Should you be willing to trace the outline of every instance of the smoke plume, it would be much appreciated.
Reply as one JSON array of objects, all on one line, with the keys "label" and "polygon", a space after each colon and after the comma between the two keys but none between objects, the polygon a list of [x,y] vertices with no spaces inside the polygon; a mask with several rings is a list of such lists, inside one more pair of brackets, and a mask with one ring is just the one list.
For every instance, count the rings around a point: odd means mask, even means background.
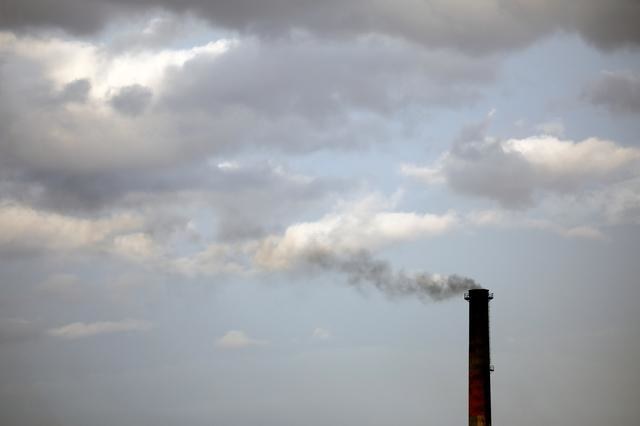
[{"label": "smoke plume", "polygon": [[395,271],[388,262],[373,258],[368,251],[362,250],[349,255],[341,255],[325,250],[312,250],[306,254],[306,261],[312,265],[328,271],[334,271],[346,274],[349,283],[355,286],[372,285],[390,298],[403,297],[416,297],[424,301],[428,299],[440,301],[462,293],[467,290],[481,287],[473,279],[457,275],[450,275],[446,276],[434,274],[420,273],[410,275],[401,270]]}]

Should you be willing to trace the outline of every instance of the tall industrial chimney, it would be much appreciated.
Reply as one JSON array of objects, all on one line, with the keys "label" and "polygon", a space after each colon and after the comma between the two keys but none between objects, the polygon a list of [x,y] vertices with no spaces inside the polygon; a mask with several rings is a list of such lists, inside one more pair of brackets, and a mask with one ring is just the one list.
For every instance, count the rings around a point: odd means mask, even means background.
[{"label": "tall industrial chimney", "polygon": [[489,300],[493,299],[493,294],[486,289],[471,289],[465,295],[465,299],[469,301],[469,421],[469,426],[491,426],[491,408],[490,373],[493,369],[490,363],[489,320]]}]

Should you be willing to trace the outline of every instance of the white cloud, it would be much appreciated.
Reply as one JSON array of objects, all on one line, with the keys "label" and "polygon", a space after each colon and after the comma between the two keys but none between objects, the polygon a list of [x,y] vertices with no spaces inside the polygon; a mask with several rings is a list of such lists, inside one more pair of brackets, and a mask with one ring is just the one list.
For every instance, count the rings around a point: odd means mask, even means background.
[{"label": "white cloud", "polygon": [[411,177],[428,185],[445,183],[447,181],[442,174],[440,167],[424,167],[418,166],[414,164],[402,164],[400,168],[400,173],[405,176]]},{"label": "white cloud", "polygon": [[328,214],[317,221],[299,223],[289,226],[282,235],[273,235],[261,241],[254,259],[257,265],[268,270],[289,268],[309,252],[315,250],[328,250],[332,252],[352,252],[364,249],[373,250],[394,243],[435,236],[449,231],[457,225],[456,213],[450,212],[441,215],[391,211],[376,211],[365,205],[356,204],[349,210]]},{"label": "white cloud", "polygon": [[561,194],[581,192],[595,186],[608,185],[637,175],[640,168],[640,149],[621,146],[611,141],[592,138],[581,141],[561,140],[551,134],[520,139],[510,139],[502,141],[491,139],[464,141],[443,155],[439,161],[428,167],[404,166],[401,170],[405,175],[418,178],[428,183],[444,182],[453,189],[462,193],[492,199],[509,208],[519,208],[533,205],[535,195],[539,193],[552,193]]},{"label": "white cloud", "polygon": [[0,203],[0,249],[11,251],[68,250],[87,248],[97,248],[109,240],[112,236],[141,227],[143,222],[140,218],[129,214],[119,214],[101,219],[88,219],[73,217],[51,212],[39,211],[23,205],[11,203]]},{"label": "white cloud", "polygon": [[260,346],[268,344],[268,342],[264,340],[260,340],[249,337],[244,331],[238,330],[230,330],[223,336],[216,341],[216,346],[223,349],[240,349],[249,347],[254,346]]},{"label": "white cloud", "polygon": [[153,259],[159,255],[161,251],[161,249],[148,234],[140,232],[116,236],[113,240],[113,252],[132,260],[137,260],[141,261]]},{"label": "white cloud", "polygon": [[602,240],[606,239],[603,233],[599,230],[593,227],[587,226],[577,226],[565,230],[564,233],[567,237],[581,238],[585,239]]},{"label": "white cloud", "polygon": [[111,321],[87,323],[81,322],[77,322],[48,330],[47,334],[53,337],[69,340],[79,339],[91,337],[102,334],[141,332],[149,331],[152,327],[151,322],[133,319],[127,319],[120,321]]},{"label": "white cloud", "polygon": [[158,51],[147,50],[116,52],[111,52],[99,44],[58,38],[19,37],[9,32],[0,32],[0,52],[13,54],[33,60],[45,66],[49,76],[59,88],[76,79],[90,79],[92,86],[92,96],[99,98],[104,97],[112,89],[135,84],[155,88],[159,88],[167,68],[183,66],[188,60],[200,55],[209,55],[213,56],[221,54],[238,42],[234,40],[224,39],[185,49],[165,49]]},{"label": "white cloud", "polygon": [[316,327],[313,331],[312,333],[312,337],[313,339],[322,340],[328,340],[332,338],[332,334],[331,331],[325,328],[320,327]]},{"label": "white cloud", "polygon": [[511,213],[501,210],[497,210],[477,210],[469,212],[466,216],[467,222],[473,225],[480,226],[495,226],[503,224],[507,222],[507,216]]},{"label": "white cloud", "polygon": [[541,180],[546,177],[550,183],[562,180],[583,179],[595,178],[602,179],[620,172],[632,170],[637,166],[640,159],[640,149],[623,147],[613,142],[595,138],[591,138],[578,142],[566,140],[560,140],[554,137],[541,136],[522,139],[510,139],[502,144],[504,152],[521,154],[541,175]]},{"label": "white cloud", "polygon": [[177,258],[171,261],[170,267],[175,271],[186,276],[229,274],[242,274],[250,271],[252,267],[251,262],[251,258],[252,254],[255,250],[256,242],[250,242],[246,243],[211,243],[203,250],[194,254]]},{"label": "white cloud", "polygon": [[567,238],[572,238],[594,240],[605,240],[606,238],[604,234],[598,229],[594,227],[585,225],[579,226],[562,226],[547,220],[526,219],[520,222],[521,227],[540,230],[554,233]]},{"label": "white cloud", "polygon": [[607,240],[602,231],[596,227],[587,225],[563,225],[548,219],[538,219],[525,216],[523,214],[506,210],[492,209],[494,210],[477,210],[469,212],[465,217],[465,225],[473,227],[486,227],[512,229],[527,229],[544,231],[553,233],[566,238],[574,238],[592,240]]},{"label": "white cloud", "polygon": [[281,233],[271,234],[265,237],[226,243],[214,242],[199,252],[171,260],[170,266],[172,270],[188,276],[226,274],[243,274],[263,271],[286,270],[294,268],[312,252],[319,250],[330,251],[336,254],[351,254],[363,250],[373,251],[397,243],[436,236],[450,231],[458,225],[457,215],[453,212],[441,214],[428,214],[394,211],[399,194],[395,194],[387,200],[377,196],[369,196],[351,203],[339,203],[334,210],[315,221],[301,222],[287,226]]},{"label": "white cloud", "polygon": [[221,161],[223,162],[219,162],[216,166],[217,168],[224,172],[229,172],[238,170],[241,168],[240,164],[234,161]]},{"label": "white cloud", "polygon": [[[0,146],[0,163],[7,173],[17,170],[16,174],[32,177],[31,173],[62,174],[121,171],[129,167],[137,171],[144,165],[172,164],[185,157],[194,158],[195,145],[205,143],[197,137],[185,138],[185,132],[177,130],[176,113],[165,114],[154,110],[156,101],[160,102],[163,92],[165,75],[169,69],[176,73],[187,62],[197,57],[214,57],[223,53],[236,42],[231,40],[220,40],[186,49],[144,50],[114,52],[99,43],[56,38],[43,38],[0,32],[0,54],[4,58],[0,69],[3,96],[0,102],[0,119],[12,126],[0,126],[0,139],[8,141]],[[199,121],[191,116],[193,126],[207,127],[207,142],[210,142],[210,122]]]}]

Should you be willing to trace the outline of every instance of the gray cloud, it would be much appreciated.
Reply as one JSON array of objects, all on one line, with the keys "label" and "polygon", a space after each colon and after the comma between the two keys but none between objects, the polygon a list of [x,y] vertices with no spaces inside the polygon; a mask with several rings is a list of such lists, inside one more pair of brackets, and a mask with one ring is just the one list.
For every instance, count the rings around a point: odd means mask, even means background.
[{"label": "gray cloud", "polygon": [[188,62],[185,67],[170,74],[167,83],[169,90],[164,99],[165,105],[173,110],[183,109],[216,112],[227,110],[247,110],[269,120],[283,115],[319,120],[342,114],[349,108],[380,114],[389,114],[399,109],[414,106],[459,106],[479,98],[478,86],[492,82],[496,73],[495,61],[480,59],[473,60],[461,55],[445,51],[424,52],[411,44],[385,38],[374,38],[358,42],[336,42],[324,43],[315,38],[300,37],[293,40],[265,43],[247,40],[220,56],[213,57],[203,56]]},{"label": "gray cloud", "polygon": [[91,33],[104,26],[107,21],[118,11],[110,2],[64,0],[55,4],[43,2],[22,2],[18,0],[8,0],[2,4],[2,14],[0,14],[0,25],[7,28],[21,30],[27,30],[39,27],[57,27],[73,32],[87,34]]},{"label": "gray cloud", "polygon": [[427,45],[453,47],[472,52],[480,52],[521,46],[556,30],[577,32],[599,48],[609,48],[625,45],[637,45],[640,40],[640,31],[636,23],[640,20],[640,7],[636,1],[620,0],[603,2],[598,0],[556,2],[547,0],[517,0],[486,2],[432,0],[427,2],[404,0],[392,3],[358,0],[321,2],[282,0],[243,0],[231,2],[194,0],[187,1],[167,0],[117,1],[99,1],[61,0],[54,6],[9,0],[4,2],[0,25],[9,28],[44,26],[60,27],[76,33],[91,33],[102,27],[115,16],[124,16],[158,7],[178,13],[190,12],[209,21],[214,25],[232,30],[267,36],[285,35],[299,29],[330,36],[348,36],[375,33],[400,37]]},{"label": "gray cloud", "polygon": [[153,95],[153,92],[148,88],[138,84],[126,86],[119,89],[109,100],[110,105],[118,111],[126,115],[135,116],[141,114],[150,103]]},{"label": "gray cloud", "polygon": [[535,173],[531,166],[518,154],[505,152],[499,144],[489,144],[485,147],[460,150],[447,166],[446,175],[447,181],[453,189],[468,194],[472,194],[498,200],[507,207],[515,208],[529,206],[533,203],[532,197],[534,190]]},{"label": "gray cloud", "polygon": [[64,86],[59,95],[59,100],[63,102],[69,102],[84,103],[87,99],[89,92],[91,88],[91,84],[89,80],[85,78],[86,79],[78,79],[68,83]]},{"label": "gray cloud", "polygon": [[355,186],[340,179],[316,178],[297,174],[285,167],[266,163],[253,163],[237,165],[229,169],[208,164],[196,163],[164,170],[156,169],[115,173],[76,174],[70,173],[24,173],[13,181],[6,180],[0,186],[0,196],[46,211],[53,211],[78,217],[99,218],[114,211],[143,211],[148,221],[145,229],[157,236],[166,237],[183,228],[189,220],[180,209],[196,208],[210,212],[215,223],[217,237],[223,240],[254,238],[278,230],[299,214],[324,204],[333,196],[353,190]]},{"label": "gray cloud", "polygon": [[228,169],[222,169],[220,178],[216,180],[215,188],[206,193],[207,201],[215,210],[219,221],[217,236],[223,240],[230,240],[259,237],[282,228],[300,212],[308,211],[326,204],[330,197],[353,190],[353,184],[341,180],[325,178],[321,179],[299,175],[283,167],[264,164],[260,164]]},{"label": "gray cloud", "polygon": [[582,97],[592,103],[596,105],[605,107],[613,113],[632,114],[636,114],[640,113],[640,73],[633,71],[609,71],[601,73],[602,75],[587,85],[583,90]]},{"label": "gray cloud", "polygon": [[187,15],[178,15],[157,10],[152,11],[151,17],[141,29],[140,16],[133,15],[129,18],[117,22],[118,30],[104,48],[111,52],[158,50],[164,49],[170,46],[180,45],[181,40],[191,37],[199,37],[206,28],[202,21],[193,16]]}]

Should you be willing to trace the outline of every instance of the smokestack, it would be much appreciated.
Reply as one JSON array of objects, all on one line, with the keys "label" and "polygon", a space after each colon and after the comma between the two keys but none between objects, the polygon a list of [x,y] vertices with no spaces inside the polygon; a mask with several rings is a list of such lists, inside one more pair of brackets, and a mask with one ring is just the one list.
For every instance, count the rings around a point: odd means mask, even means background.
[{"label": "smokestack", "polygon": [[469,303],[469,422],[469,426],[491,426],[490,372],[494,369],[490,363],[489,320],[489,302],[494,296],[486,289],[472,289],[465,293],[465,298]]}]

